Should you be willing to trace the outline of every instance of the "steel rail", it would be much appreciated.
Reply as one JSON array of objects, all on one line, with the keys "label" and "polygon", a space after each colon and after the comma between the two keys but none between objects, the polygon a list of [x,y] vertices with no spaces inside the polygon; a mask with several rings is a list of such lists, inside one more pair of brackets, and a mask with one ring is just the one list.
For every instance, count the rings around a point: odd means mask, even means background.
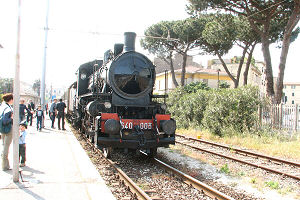
[{"label": "steel rail", "polygon": [[129,187],[131,192],[137,195],[137,198],[141,200],[152,200],[150,196],[148,195],[126,175],[119,167],[114,164],[114,162],[104,156],[100,149],[98,149],[95,145],[91,143],[89,139],[84,136],[83,136],[86,142],[91,146],[92,146],[95,151],[103,156],[110,164],[116,170],[120,176],[120,179],[124,181],[125,184]]},{"label": "steel rail", "polygon": [[295,180],[300,180],[300,177],[298,177],[294,175],[283,172],[276,170],[268,168],[264,166],[252,163],[245,161],[229,156],[228,156],[218,153],[197,147],[180,142],[176,141],[176,143],[178,143],[182,145],[187,146],[194,149],[208,153],[212,154],[229,159],[234,160],[234,161],[249,165],[254,167],[264,169],[264,170],[279,174],[292,178],[297,179]]},{"label": "steel rail", "polygon": [[207,141],[202,139],[198,139],[190,137],[185,136],[180,134],[176,134],[176,136],[185,138],[186,139],[195,141],[208,144],[215,146],[221,147],[224,148],[238,152],[242,153],[259,157],[274,161],[283,163],[295,166],[300,167],[300,163],[291,161],[285,160],[278,158],[270,156],[257,153],[246,150],[244,150],[227,146],[228,145],[224,145],[213,142]]},{"label": "steel rail", "polygon": [[185,183],[190,184],[195,188],[199,190],[211,198],[217,200],[233,200],[235,199],[221,192],[194,178],[180,171],[165,163],[161,161],[156,158],[154,158],[153,161],[163,167],[169,171],[170,171],[183,179]]}]

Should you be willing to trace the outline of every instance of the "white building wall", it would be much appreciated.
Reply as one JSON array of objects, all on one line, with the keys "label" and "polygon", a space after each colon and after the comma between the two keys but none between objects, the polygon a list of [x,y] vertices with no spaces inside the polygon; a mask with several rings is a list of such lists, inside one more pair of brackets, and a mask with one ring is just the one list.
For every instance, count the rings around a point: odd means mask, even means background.
[{"label": "white building wall", "polygon": [[290,84],[284,84],[283,92],[285,96],[284,98],[283,96],[284,100],[288,100],[285,103],[289,105],[293,105],[297,104],[300,105],[300,83]]}]

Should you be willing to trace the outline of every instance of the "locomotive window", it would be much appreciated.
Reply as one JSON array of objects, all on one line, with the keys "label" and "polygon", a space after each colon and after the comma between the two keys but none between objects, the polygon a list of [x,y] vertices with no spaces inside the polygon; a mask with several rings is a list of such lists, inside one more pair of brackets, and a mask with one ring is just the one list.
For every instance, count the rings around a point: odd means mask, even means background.
[{"label": "locomotive window", "polygon": [[127,57],[127,59],[121,60],[118,66],[118,67],[115,68],[114,73],[115,83],[118,88],[125,93],[130,94],[137,94],[142,92],[148,88],[151,83],[151,72],[149,68],[148,63],[145,63],[144,59],[142,59],[138,57]]}]

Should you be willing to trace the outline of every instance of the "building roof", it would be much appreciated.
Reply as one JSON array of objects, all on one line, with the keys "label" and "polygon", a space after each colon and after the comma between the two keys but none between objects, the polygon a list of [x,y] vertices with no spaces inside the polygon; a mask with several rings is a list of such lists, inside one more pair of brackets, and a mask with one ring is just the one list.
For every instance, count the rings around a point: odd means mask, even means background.
[{"label": "building roof", "polygon": [[33,90],[32,85],[28,84],[29,83],[23,82],[21,80],[20,85],[20,94],[25,95],[33,96],[37,96],[38,97],[37,93]]},{"label": "building roof", "polygon": [[300,85],[300,82],[284,82],[283,85]]},{"label": "building roof", "polygon": [[[186,66],[186,73],[195,73],[201,69],[202,68],[191,66]],[[181,67],[180,69],[175,70],[175,72],[181,72],[182,71]]]},{"label": "building roof", "polygon": [[[218,71],[219,70],[211,69],[206,69],[204,68],[191,66],[187,66],[186,69],[186,73],[189,74],[201,73],[204,74],[212,74],[217,75]],[[219,75],[223,75],[223,76],[227,75],[227,73],[223,71],[219,71]],[[176,73],[177,71],[177,73],[181,73],[182,69],[178,69],[173,71]],[[157,74],[158,75],[164,74],[164,72]],[[170,71],[169,69],[168,72]]]}]

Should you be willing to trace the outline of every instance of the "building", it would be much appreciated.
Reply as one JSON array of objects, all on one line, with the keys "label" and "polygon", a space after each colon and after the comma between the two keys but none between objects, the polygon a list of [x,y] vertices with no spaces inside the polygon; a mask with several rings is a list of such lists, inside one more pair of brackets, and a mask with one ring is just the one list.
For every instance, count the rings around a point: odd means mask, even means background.
[{"label": "building", "polygon": [[[265,80],[261,78],[264,73],[264,70],[265,66],[263,62],[256,62],[252,64],[250,64],[250,69],[249,67],[247,83],[249,85],[259,86],[265,84]],[[224,61],[228,69],[234,77],[236,77],[238,68],[239,67],[239,63],[235,61],[236,56],[232,59],[224,59]],[[219,59],[214,59],[210,61],[209,60],[208,66],[207,68],[224,71],[224,67]],[[244,81],[244,72],[246,67],[246,63],[245,62],[242,66],[239,82],[239,86],[243,85]]]},{"label": "building", "polygon": [[282,84],[284,85],[283,89],[283,102],[288,105],[296,105],[296,104],[300,105],[300,82],[291,82],[289,83],[287,82]]},{"label": "building", "polygon": [[[185,85],[194,82],[203,82],[207,83],[208,86],[212,88],[217,88],[218,86],[218,80],[227,82],[229,85],[233,83],[232,82],[230,78],[227,74],[226,72],[212,69],[206,69],[198,67],[191,66],[187,66],[186,68],[185,79]],[[168,92],[176,88],[173,82],[172,77],[170,70],[168,70],[166,75],[165,72],[158,73],[156,74],[156,78],[154,92],[156,94],[163,94],[165,91]],[[176,80],[180,86],[181,74],[182,69],[178,69],[173,72],[175,72]]]},{"label": "building", "polygon": [[[185,85],[190,83],[195,82],[201,81],[207,83],[209,87],[213,88],[217,88],[220,81],[224,81],[228,83],[233,89],[234,83],[225,71],[223,65],[219,59],[213,59],[208,61],[208,65],[206,69],[199,64],[193,62],[192,57],[190,57],[187,63],[191,63],[193,65],[187,65],[186,70],[185,81]],[[258,86],[261,94],[260,93],[261,97],[266,95],[265,65],[263,62],[252,62],[248,71],[247,84],[248,85]],[[164,68],[159,65],[159,62],[155,62],[156,66],[158,66],[156,70],[156,79],[154,93],[160,94],[165,92],[165,79],[167,80],[167,92],[175,88],[175,86],[173,83],[171,73],[169,69],[170,68],[167,64]],[[236,56],[232,59],[224,59],[228,69],[234,77],[236,77],[239,64]],[[177,62],[174,61],[174,67],[177,81],[180,86],[181,74],[181,68],[180,59],[181,58],[177,57]],[[244,73],[246,66],[245,62],[242,67],[239,82],[239,86],[244,85]],[[165,70],[167,70],[168,76],[165,78]]]},{"label": "building", "polygon": [[[266,96],[266,84],[265,63],[263,62],[258,62],[256,61],[251,63],[249,68],[247,80],[247,85],[257,86],[259,87],[260,95],[262,96]],[[233,59],[224,59],[224,61],[228,69],[234,77],[236,77],[238,68],[239,66],[239,62],[235,56]],[[218,70],[224,71],[224,67],[219,59],[213,59],[208,62],[208,68]],[[239,82],[239,86],[245,85],[244,84],[244,73],[246,66],[246,65],[245,61],[242,67]],[[230,85],[233,87],[234,85],[232,81]]]},{"label": "building", "polygon": [[26,104],[27,104],[29,100],[32,100],[35,105],[41,104],[40,103],[40,97],[38,95],[33,89],[32,85],[25,82],[22,82],[21,80],[20,85],[20,99],[24,99]]},{"label": "building", "polygon": [[[160,58],[154,58],[154,60],[153,62],[156,67],[155,70],[156,70],[156,74],[159,74],[165,71],[166,70],[170,70],[170,66],[167,62]],[[174,70],[181,69],[182,67],[183,57],[182,55],[177,53],[176,55],[175,53],[173,60],[173,64]],[[193,57],[191,56],[187,56],[186,66],[195,66],[193,67],[203,68],[200,64],[193,61]]]},{"label": "building", "polygon": [[56,98],[57,99],[62,98],[66,89],[65,87],[53,87],[51,86],[50,88],[46,88],[46,92],[45,97],[47,102],[51,102],[52,100]]}]

